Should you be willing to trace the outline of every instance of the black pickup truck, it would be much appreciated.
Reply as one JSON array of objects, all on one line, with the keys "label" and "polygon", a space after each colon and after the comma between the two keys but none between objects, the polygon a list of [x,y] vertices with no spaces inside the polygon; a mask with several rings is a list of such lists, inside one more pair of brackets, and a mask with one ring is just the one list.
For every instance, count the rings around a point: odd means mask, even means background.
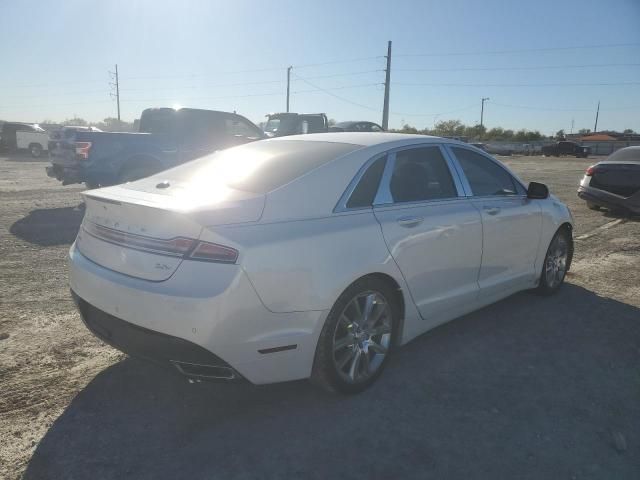
[{"label": "black pickup truck", "polygon": [[244,117],[233,113],[185,108],[152,108],[143,111],[140,120],[140,133],[126,133],[70,130],[61,138],[53,139],[48,143],[51,165],[46,169],[49,176],[60,180],[63,184],[84,183],[90,188],[117,184],[142,178],[185,162],[225,148],[265,138],[265,134],[254,124]]},{"label": "black pickup truck", "polygon": [[587,158],[591,152],[590,147],[583,146],[571,141],[560,141],[552,145],[546,145],[542,147],[542,154],[546,156],[560,156],[567,155],[585,158]]}]

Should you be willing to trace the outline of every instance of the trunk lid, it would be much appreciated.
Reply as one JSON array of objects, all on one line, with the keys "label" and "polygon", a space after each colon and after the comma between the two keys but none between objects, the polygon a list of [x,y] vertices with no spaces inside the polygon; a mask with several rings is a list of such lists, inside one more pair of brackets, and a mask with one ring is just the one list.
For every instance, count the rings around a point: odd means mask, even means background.
[{"label": "trunk lid", "polygon": [[114,271],[134,277],[152,281],[165,281],[177,270],[185,256],[185,252],[178,249],[200,238],[203,227],[216,225],[257,221],[261,217],[265,199],[264,195],[244,192],[220,186],[203,190],[172,185],[157,175],[136,182],[92,191],[83,194],[86,206],[85,216],[76,241],[77,247],[82,254],[97,264]]}]

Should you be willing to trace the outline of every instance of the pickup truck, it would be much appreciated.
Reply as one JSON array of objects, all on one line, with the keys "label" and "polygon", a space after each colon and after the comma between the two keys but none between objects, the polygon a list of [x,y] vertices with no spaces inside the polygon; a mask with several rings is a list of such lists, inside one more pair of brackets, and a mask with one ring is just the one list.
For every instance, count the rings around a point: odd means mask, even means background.
[{"label": "pickup truck", "polygon": [[591,152],[590,147],[586,147],[570,141],[560,141],[555,144],[543,146],[541,150],[542,155],[547,156],[555,156],[568,155],[585,158],[587,158]]},{"label": "pickup truck", "polygon": [[118,184],[139,179],[218,150],[264,138],[264,133],[248,119],[234,113],[186,108],[152,108],[143,111],[140,118],[139,133],[106,132],[69,129],[62,138],[52,139],[49,143],[51,165],[46,168],[47,175],[61,181],[63,185],[78,183],[85,183],[88,188]]},{"label": "pickup truck", "polygon": [[37,124],[32,124],[9,122],[2,124],[2,129],[0,133],[0,149],[9,151],[28,150],[34,158],[38,158],[47,150],[48,140],[48,133]]},{"label": "pickup truck", "polygon": [[323,113],[312,114],[288,113],[272,113],[267,115],[267,122],[264,128],[265,134],[270,137],[276,137],[300,134],[329,132],[329,124],[327,116]]}]

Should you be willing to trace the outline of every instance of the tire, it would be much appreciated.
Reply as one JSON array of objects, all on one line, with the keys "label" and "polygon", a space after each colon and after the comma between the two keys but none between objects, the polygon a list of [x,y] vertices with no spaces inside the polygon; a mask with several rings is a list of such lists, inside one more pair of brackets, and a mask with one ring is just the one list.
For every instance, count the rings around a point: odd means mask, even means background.
[{"label": "tire", "polygon": [[364,277],[354,283],[341,294],[328,315],[318,341],[311,377],[311,382],[327,391],[348,394],[360,393],[377,380],[386,365],[389,353],[394,343],[401,314],[397,299],[398,292],[385,281],[375,277]]},{"label": "tire", "polygon": [[595,211],[599,211],[601,208],[601,206],[591,202],[587,201],[586,204],[588,209]]},{"label": "tire", "polygon": [[122,171],[118,177],[118,184],[130,182],[144,178],[156,173],[160,170],[153,165],[147,164],[149,165],[136,165],[129,167],[125,167]]},{"label": "tire", "polygon": [[32,144],[29,146],[29,150],[33,158],[40,158],[42,154],[43,150],[42,146],[39,144]]},{"label": "tire", "polygon": [[87,189],[95,189],[100,188],[100,185],[98,183],[90,182],[84,182]]},{"label": "tire", "polygon": [[556,293],[560,288],[564,282],[566,274],[569,269],[571,262],[573,250],[573,245],[571,235],[566,228],[561,228],[556,233],[552,239],[546,253],[541,272],[539,283],[536,292],[542,295],[550,295]]}]

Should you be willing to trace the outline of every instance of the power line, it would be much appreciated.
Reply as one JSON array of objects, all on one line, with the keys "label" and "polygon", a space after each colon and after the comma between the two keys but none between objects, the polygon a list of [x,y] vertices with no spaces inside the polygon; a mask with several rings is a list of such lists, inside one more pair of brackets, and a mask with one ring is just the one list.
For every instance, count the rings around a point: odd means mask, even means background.
[{"label": "power line", "polygon": [[302,64],[300,65],[296,64],[292,65],[297,69],[315,67],[321,66],[338,64],[351,63],[383,58],[384,57],[378,56],[373,56],[369,57],[364,57],[341,60],[323,62],[319,63]]},{"label": "power line", "polygon": [[304,78],[301,77],[294,73],[293,75],[300,80],[306,83],[317,90],[325,93],[346,103],[348,103],[361,108],[373,111],[380,113],[381,110],[365,105],[352,101],[341,96],[335,94],[325,89],[318,86]]},{"label": "power line", "polygon": [[476,108],[477,105],[475,103],[470,105],[456,109],[442,112],[432,113],[411,113],[391,111],[389,112],[393,115],[400,116],[406,116],[427,117],[437,117],[442,115],[446,115],[451,113],[455,113],[472,109],[472,108]]},{"label": "power line", "polygon": [[527,53],[551,51],[561,51],[585,49],[612,48],[623,47],[640,46],[640,43],[637,42],[633,43],[624,43],[576,46],[558,47],[535,48],[527,49],[500,50],[488,51],[460,52],[441,52],[398,54],[395,56],[402,57],[426,57],[478,55],[508,54],[515,53]]},{"label": "power line", "polygon": [[400,83],[396,82],[395,85],[406,86],[421,86],[444,87],[545,87],[568,86],[619,86],[640,85],[640,82],[634,81],[628,82],[608,82],[586,83],[503,83],[476,83],[472,84],[462,83]]},{"label": "power line", "polygon": [[602,68],[617,67],[640,66],[640,63],[615,63],[611,64],[594,64],[572,65],[554,65],[536,66],[522,67],[518,66],[514,67],[462,67],[440,68],[428,68],[406,69],[394,69],[394,71],[415,72],[463,71],[500,71],[523,70],[557,69],[584,68]]}]

